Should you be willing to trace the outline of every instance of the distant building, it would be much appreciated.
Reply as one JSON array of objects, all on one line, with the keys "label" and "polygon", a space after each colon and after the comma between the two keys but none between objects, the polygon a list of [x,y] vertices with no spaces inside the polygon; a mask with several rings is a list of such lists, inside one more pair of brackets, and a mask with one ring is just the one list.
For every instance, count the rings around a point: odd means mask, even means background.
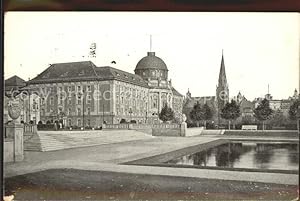
[{"label": "distant building", "polygon": [[[294,92],[293,96],[291,96],[287,99],[273,99],[273,96],[270,94],[269,93],[265,95],[265,97],[268,101],[269,99],[269,104],[271,109],[278,112],[282,112],[282,113],[285,117],[289,117],[288,116],[289,109],[293,102],[298,99],[299,95],[297,89],[295,89]],[[256,98],[254,101],[255,105],[255,109],[257,107],[259,103],[264,99],[262,98]]]},{"label": "distant building", "polygon": [[202,105],[206,104],[212,109],[213,115],[212,121],[217,122],[215,123],[220,124],[224,123],[224,119],[223,121],[220,116],[221,115],[221,111],[225,105],[225,104],[229,102],[229,89],[226,76],[225,67],[224,57],[222,53],[221,63],[218,81],[218,84],[216,88],[216,96],[214,96],[192,97],[191,93],[189,90],[187,91],[184,106],[184,112],[187,116],[189,121],[189,114],[195,104],[198,102]]},{"label": "distant building", "polygon": [[239,118],[235,121],[240,122],[244,122],[244,123],[248,121],[249,123],[254,121],[254,114],[255,102],[247,100],[241,93],[240,91],[238,94],[238,95],[233,98],[238,104],[240,106],[240,110],[241,114]]},{"label": "distant building", "polygon": [[32,92],[35,91],[39,93],[41,98],[41,121],[44,123],[48,121],[62,120],[65,126],[100,126],[104,123],[115,124],[125,121],[128,122],[133,121],[139,123],[159,123],[158,115],[165,104],[174,109],[176,120],[181,121],[182,113],[183,96],[173,87],[171,82],[168,78],[168,69],[163,60],[156,56],[154,52],[148,52],[148,55],[141,59],[137,64],[135,70],[135,74],[130,73],[108,66],[98,67],[90,61],[63,63],[59,63],[53,64],[36,77],[28,82],[28,86]]}]

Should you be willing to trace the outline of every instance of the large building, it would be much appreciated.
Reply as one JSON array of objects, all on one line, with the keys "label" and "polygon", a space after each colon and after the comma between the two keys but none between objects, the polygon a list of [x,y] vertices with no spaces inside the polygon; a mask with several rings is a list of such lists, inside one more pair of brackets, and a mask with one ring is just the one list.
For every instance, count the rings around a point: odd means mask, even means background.
[{"label": "large building", "polygon": [[210,107],[213,113],[212,121],[218,125],[221,124],[226,123],[220,118],[221,112],[221,111],[227,102],[229,102],[229,89],[226,76],[225,67],[224,57],[222,51],[222,55],[220,69],[218,81],[218,84],[216,88],[216,96],[212,96],[192,97],[190,90],[187,91],[184,106],[184,112],[187,116],[189,121],[189,114],[193,107],[197,102],[201,104],[201,105],[206,104]]},{"label": "large building", "polygon": [[41,99],[40,106],[40,111],[41,121],[44,123],[62,119],[64,125],[71,126],[100,126],[104,123],[115,124],[122,122],[153,123],[159,123],[158,115],[165,103],[174,110],[176,119],[180,121],[182,117],[183,96],[179,92],[174,89],[170,80],[168,80],[168,70],[167,66],[163,60],[156,56],[154,52],[148,52],[148,55],[141,59],[137,64],[135,70],[135,74],[130,73],[108,66],[98,67],[90,61],[52,64],[45,70],[36,77],[28,82],[28,87],[32,93],[34,91],[38,92]]}]

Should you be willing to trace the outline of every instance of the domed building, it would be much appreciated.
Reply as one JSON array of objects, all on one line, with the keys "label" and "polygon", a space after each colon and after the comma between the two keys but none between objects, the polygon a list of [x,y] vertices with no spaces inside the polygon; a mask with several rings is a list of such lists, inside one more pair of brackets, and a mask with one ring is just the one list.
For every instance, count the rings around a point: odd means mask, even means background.
[{"label": "domed building", "polygon": [[150,106],[149,104],[150,119],[154,122],[158,120],[158,115],[163,107],[167,104],[169,106],[174,110],[176,119],[181,119],[182,112],[183,96],[175,90],[172,85],[171,80],[168,80],[168,70],[167,66],[163,60],[155,55],[155,52],[148,52],[146,57],[144,57],[138,62],[134,71],[136,75],[138,75],[144,79],[148,83],[149,89],[149,100]]},{"label": "domed building", "polygon": [[160,122],[158,115],[165,104],[172,108],[175,114],[175,119],[181,122],[183,102],[184,97],[172,86],[171,80],[168,80],[168,68],[165,62],[160,58],[156,56],[154,52],[148,52],[147,56],[143,57],[137,64],[133,74],[108,66],[98,67],[90,61],[73,62],[52,64],[46,69],[33,79],[27,82],[29,90],[38,92],[41,96],[40,116],[43,123],[48,122],[62,121],[65,126],[70,127],[94,127],[101,126],[104,122],[108,124],[117,124],[123,122],[131,122],[153,124]]}]

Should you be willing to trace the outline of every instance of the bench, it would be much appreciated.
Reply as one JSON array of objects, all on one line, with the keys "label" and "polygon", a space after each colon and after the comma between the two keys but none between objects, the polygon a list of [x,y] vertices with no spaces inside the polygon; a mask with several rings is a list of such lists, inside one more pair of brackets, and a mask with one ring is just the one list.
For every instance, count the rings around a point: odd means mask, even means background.
[{"label": "bench", "polygon": [[242,125],[242,130],[257,130],[257,125]]}]

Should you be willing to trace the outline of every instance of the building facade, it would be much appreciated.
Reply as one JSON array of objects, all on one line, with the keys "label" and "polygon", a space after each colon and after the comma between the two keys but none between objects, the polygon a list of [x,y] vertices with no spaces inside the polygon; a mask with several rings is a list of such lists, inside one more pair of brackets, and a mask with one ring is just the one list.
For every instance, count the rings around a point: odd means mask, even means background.
[{"label": "building facade", "polygon": [[151,123],[159,123],[158,115],[164,104],[168,104],[174,111],[178,120],[182,115],[183,96],[172,87],[171,81],[168,80],[168,70],[166,65],[160,57],[156,57],[154,52],[150,52],[147,56],[141,59],[138,63],[135,70],[135,74],[130,73],[108,66],[98,67],[90,61],[52,64],[44,71],[36,77],[28,82],[28,86],[31,92],[37,92],[40,97],[40,111],[41,121],[44,123],[60,120],[67,126],[89,126],[93,127],[100,126],[104,123],[115,124],[122,122]]}]

